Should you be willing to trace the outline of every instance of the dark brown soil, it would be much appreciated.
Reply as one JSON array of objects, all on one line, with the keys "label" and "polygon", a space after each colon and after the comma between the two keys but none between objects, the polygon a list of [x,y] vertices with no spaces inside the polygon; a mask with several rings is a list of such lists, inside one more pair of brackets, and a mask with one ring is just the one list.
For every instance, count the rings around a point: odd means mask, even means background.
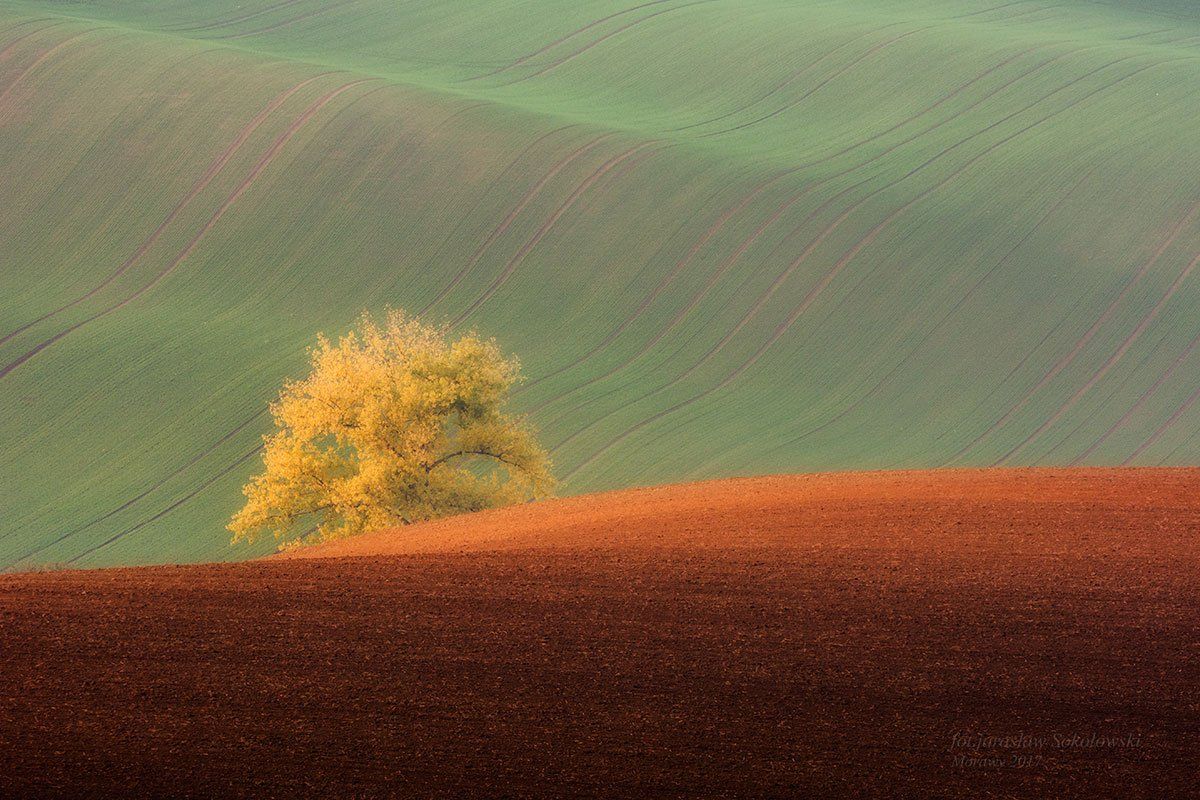
[{"label": "dark brown soil", "polygon": [[1080,470],[912,473],[752,479],[593,496],[481,514],[332,545],[309,558],[238,564],[30,574],[0,577],[0,796],[476,796],[1195,797],[1200,730],[1200,470]]}]

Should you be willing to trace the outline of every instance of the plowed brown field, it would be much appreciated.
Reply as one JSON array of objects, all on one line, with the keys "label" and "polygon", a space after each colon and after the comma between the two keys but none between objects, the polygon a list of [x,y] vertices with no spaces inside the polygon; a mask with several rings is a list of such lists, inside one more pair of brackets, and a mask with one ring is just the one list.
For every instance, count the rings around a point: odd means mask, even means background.
[{"label": "plowed brown field", "polygon": [[961,471],[755,478],[573,498],[442,521],[253,563],[0,576],[0,796],[317,796],[438,795],[1172,797],[1194,793],[1200,724],[1200,470]]}]

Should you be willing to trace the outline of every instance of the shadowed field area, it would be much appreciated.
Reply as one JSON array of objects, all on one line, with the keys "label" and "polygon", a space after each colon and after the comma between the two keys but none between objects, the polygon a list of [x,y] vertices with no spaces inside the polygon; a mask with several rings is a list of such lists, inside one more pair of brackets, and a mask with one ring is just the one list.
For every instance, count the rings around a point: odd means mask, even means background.
[{"label": "shadowed field area", "polygon": [[0,788],[2,795],[115,793],[264,795],[501,792],[656,795],[985,796],[1180,797],[1193,788],[1200,653],[1200,471],[1142,469],[913,472],[742,479],[572,498],[441,521],[305,551],[304,557],[235,564],[19,574],[0,578]]}]

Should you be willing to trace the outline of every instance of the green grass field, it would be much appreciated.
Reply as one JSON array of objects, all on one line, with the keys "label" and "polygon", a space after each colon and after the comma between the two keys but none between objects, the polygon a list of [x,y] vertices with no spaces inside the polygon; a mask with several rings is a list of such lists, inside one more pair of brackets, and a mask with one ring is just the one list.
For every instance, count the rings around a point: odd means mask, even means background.
[{"label": "green grass field", "polygon": [[659,0],[655,2],[299,0],[1,1],[0,25],[0,565],[52,563],[88,565],[242,558],[265,550],[230,547],[225,530],[269,422],[263,410],[285,377],[299,375],[316,331],[341,332],[362,310],[394,305],[493,335],[523,359],[529,379],[516,400],[541,429],[568,492],[748,473],[1007,464],[1188,464],[1200,457],[1200,128],[1194,123],[1200,74],[1200,9],[1184,0]]}]

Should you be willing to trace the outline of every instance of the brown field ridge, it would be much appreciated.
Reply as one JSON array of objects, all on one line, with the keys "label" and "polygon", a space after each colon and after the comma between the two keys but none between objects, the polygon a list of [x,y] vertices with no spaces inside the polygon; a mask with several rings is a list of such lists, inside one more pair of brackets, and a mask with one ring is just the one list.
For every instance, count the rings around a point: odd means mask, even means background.
[{"label": "brown field ridge", "polygon": [[1183,797],[1194,791],[1200,739],[1200,469],[1022,469],[763,477],[625,491],[525,505],[372,534],[257,562],[0,575],[0,791],[1,796],[376,796]]}]

